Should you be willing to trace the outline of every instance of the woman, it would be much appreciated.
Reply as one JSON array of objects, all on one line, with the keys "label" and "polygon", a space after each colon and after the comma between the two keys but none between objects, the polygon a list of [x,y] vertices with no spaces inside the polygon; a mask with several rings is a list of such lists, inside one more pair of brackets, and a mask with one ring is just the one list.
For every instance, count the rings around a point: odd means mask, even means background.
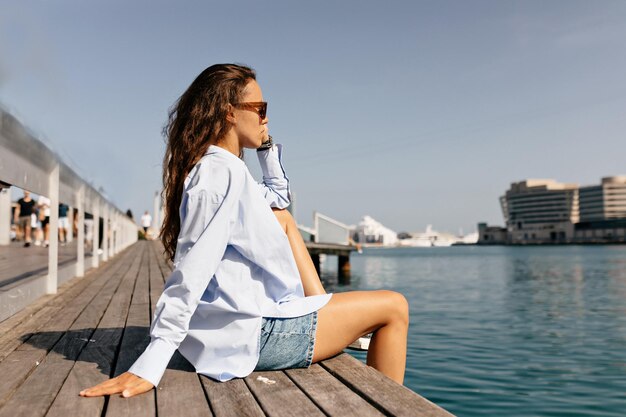
[{"label": "woman", "polygon": [[[289,182],[282,165],[282,147],[272,143],[268,130],[267,106],[252,69],[239,65],[221,64],[212,66],[203,71],[180,98],[171,112],[166,132],[168,137],[163,176],[166,213],[160,236],[167,255],[174,263],[174,269],[156,306],[151,329],[151,342],[129,371],[81,392],[81,396],[97,396],[118,393],[130,397],[150,390],[158,384],[173,353],[177,350],[193,364],[197,372],[221,381],[248,376],[252,371],[304,367],[335,355],[360,336],[373,332],[366,362],[399,383],[403,383],[408,323],[408,304],[402,295],[389,291],[375,291],[326,294],[294,220],[286,209],[290,202]],[[255,149],[263,172],[263,184],[255,182],[240,157],[244,148]]]}]

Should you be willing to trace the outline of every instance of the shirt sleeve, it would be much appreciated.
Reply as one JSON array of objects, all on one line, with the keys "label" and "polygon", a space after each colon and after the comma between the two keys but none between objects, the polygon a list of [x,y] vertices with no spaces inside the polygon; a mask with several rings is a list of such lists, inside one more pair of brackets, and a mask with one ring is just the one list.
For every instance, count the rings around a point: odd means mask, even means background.
[{"label": "shirt sleeve", "polygon": [[186,213],[182,221],[177,246],[178,261],[166,282],[164,290],[157,303],[151,328],[151,341],[143,353],[130,368],[130,372],[151,382],[154,386],[158,385],[171,358],[187,333],[191,317],[198,305],[201,297],[223,258],[236,218],[238,205],[242,189],[242,179],[236,180],[230,172],[229,186],[224,196],[202,189],[189,191],[181,209],[181,214]]},{"label": "shirt sleeve", "polygon": [[291,202],[291,196],[289,180],[285,172],[282,162],[282,145],[276,143],[269,150],[257,151],[257,155],[261,168],[263,176],[263,180],[260,185],[265,198],[272,207],[283,209],[288,207]]}]

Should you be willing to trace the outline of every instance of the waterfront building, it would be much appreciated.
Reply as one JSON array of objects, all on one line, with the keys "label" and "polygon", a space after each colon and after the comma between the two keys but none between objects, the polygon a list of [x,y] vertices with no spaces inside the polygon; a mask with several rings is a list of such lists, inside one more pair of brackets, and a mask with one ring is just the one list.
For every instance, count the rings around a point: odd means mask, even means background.
[{"label": "waterfront building", "polygon": [[581,187],[576,184],[560,183],[553,180],[530,179],[510,184],[510,188],[500,199],[501,206],[506,226],[505,230],[479,222],[479,244],[496,244],[500,243],[517,244],[568,243],[626,243],[626,176],[612,176],[602,178],[601,184]]},{"label": "waterfront building", "polygon": [[354,240],[359,243],[368,245],[369,244],[373,245],[392,246],[397,244],[398,240],[396,232],[386,227],[371,217],[366,215],[362,219],[355,228],[354,235]]},{"label": "waterfront building", "polygon": [[477,244],[482,245],[491,245],[506,244],[508,240],[507,228],[498,226],[490,226],[486,223],[478,223],[478,239]]},{"label": "waterfront building", "polygon": [[579,192],[580,206],[580,222],[575,225],[575,238],[577,242],[601,243],[622,242],[626,240],[626,176],[603,177],[600,185],[581,187]]},{"label": "waterfront building", "polygon": [[615,219],[626,218],[626,176],[603,177],[600,185],[581,187],[579,192],[580,208],[580,222],[586,222]]},{"label": "waterfront building", "polygon": [[548,179],[530,179],[519,182],[513,183],[500,200],[508,234],[508,242],[513,244],[528,243],[564,243],[572,240],[574,236],[574,224],[579,221],[579,188],[577,184],[561,183]]}]

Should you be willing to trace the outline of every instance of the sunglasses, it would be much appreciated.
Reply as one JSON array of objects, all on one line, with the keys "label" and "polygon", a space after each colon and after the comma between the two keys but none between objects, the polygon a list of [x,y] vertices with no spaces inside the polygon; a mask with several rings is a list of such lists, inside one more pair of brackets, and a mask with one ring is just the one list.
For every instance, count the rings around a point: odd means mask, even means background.
[{"label": "sunglasses", "polygon": [[234,104],[234,107],[253,111],[257,113],[261,119],[265,119],[267,112],[267,102],[246,102],[242,103]]}]

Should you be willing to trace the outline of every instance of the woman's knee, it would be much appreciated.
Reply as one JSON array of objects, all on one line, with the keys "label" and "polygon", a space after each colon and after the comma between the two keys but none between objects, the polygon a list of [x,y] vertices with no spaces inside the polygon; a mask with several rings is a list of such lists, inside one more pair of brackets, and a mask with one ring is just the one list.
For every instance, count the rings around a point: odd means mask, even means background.
[{"label": "woman's knee", "polygon": [[404,324],[408,326],[409,320],[409,305],[405,296],[398,292],[387,290],[380,290],[379,292],[383,298],[388,312],[390,321]]}]

